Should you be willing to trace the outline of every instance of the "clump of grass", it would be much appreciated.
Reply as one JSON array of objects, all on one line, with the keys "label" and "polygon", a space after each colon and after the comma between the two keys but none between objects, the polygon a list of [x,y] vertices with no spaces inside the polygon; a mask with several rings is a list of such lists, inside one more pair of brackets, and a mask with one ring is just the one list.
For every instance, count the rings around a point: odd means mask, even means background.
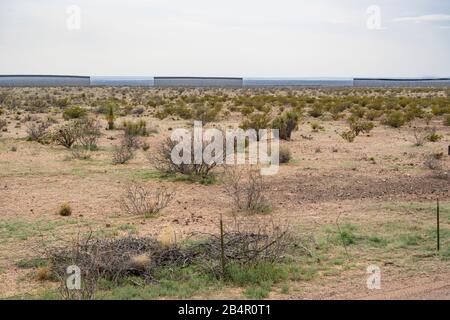
[{"label": "clump of grass", "polygon": [[258,263],[248,265],[244,265],[235,263],[228,263],[226,271],[226,279],[234,284],[242,286],[259,284],[260,285],[270,283],[276,283],[288,279],[288,273],[282,268],[280,266],[270,262],[265,262],[263,261]]},{"label": "clump of grass", "polygon": [[72,209],[69,203],[63,203],[60,207],[58,211],[58,215],[66,217],[67,216],[71,216],[72,213]]},{"label": "clump of grass", "polygon": [[270,293],[271,289],[271,283],[264,283],[258,286],[251,286],[246,289],[243,293],[247,298],[254,299],[263,299],[268,297]]},{"label": "clump of grass", "polygon": [[426,135],[425,139],[431,142],[436,142],[441,140],[443,136],[437,133],[435,128],[434,128]]},{"label": "clump of grass", "polygon": [[422,240],[422,238],[420,235],[416,234],[408,234],[404,235],[401,235],[400,238],[400,242],[402,246],[414,246],[418,245],[420,240]]},{"label": "clump of grass", "polygon": [[384,238],[376,236],[372,236],[368,238],[369,243],[374,246],[377,247],[385,247],[387,245],[388,241]]}]

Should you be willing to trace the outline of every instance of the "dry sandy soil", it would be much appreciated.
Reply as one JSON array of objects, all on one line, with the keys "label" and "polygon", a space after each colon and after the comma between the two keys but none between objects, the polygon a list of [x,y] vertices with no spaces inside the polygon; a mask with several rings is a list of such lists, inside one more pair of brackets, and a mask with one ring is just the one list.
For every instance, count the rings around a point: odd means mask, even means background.
[{"label": "dry sandy soil", "polygon": [[[450,158],[447,154],[450,137],[450,128],[442,125],[442,120],[434,119],[432,123],[443,137],[440,141],[415,148],[411,129],[406,126],[396,130],[379,124],[368,134],[358,136],[352,144],[345,141],[335,132],[342,132],[347,126],[346,121],[319,121],[324,129],[314,133],[305,118],[298,131],[294,132],[292,140],[286,143],[292,151],[292,161],[281,166],[279,174],[265,178],[268,187],[267,195],[274,207],[269,216],[284,223],[300,234],[314,234],[320,247],[322,241],[336,236],[336,219],[342,225],[352,225],[357,241],[347,247],[347,254],[340,244],[327,245],[327,250],[318,249],[322,262],[306,262],[298,267],[310,270],[313,276],[299,277],[288,282],[289,291],[275,285],[267,298],[278,299],[450,299],[450,177],[444,173],[450,166]],[[120,236],[130,234],[157,237],[169,226],[183,239],[201,232],[213,232],[217,229],[218,217],[223,214],[227,222],[234,219],[230,200],[223,191],[218,170],[218,183],[208,185],[160,179],[146,157],[163,137],[170,134],[168,128],[187,127],[190,121],[147,118],[160,131],[143,138],[151,148],[147,151],[139,150],[135,159],[124,165],[112,165],[111,160],[112,149],[121,134],[120,130],[104,131],[99,144],[100,150],[92,152],[90,160],[70,160],[70,152],[63,147],[26,141],[25,127],[17,128],[11,123],[0,139],[0,297],[21,296],[25,294],[38,294],[52,287],[54,283],[36,281],[32,268],[21,267],[19,262],[33,257],[47,244],[60,238],[68,239],[90,229],[100,236]],[[120,209],[119,200],[125,184],[132,180],[142,181],[151,186],[167,185],[176,190],[176,198],[163,212],[154,217],[145,219],[124,214]],[[441,255],[435,255],[435,241],[432,232],[435,222],[435,202],[439,197],[442,209],[441,224]],[[366,289],[366,267],[373,264],[381,267],[381,290]],[[242,288],[225,287],[219,292],[198,293],[194,298],[242,298]],[[438,174],[423,165],[424,156],[433,152],[443,152],[443,173]],[[58,206],[67,201],[74,211],[71,217],[62,217],[57,214]]]}]

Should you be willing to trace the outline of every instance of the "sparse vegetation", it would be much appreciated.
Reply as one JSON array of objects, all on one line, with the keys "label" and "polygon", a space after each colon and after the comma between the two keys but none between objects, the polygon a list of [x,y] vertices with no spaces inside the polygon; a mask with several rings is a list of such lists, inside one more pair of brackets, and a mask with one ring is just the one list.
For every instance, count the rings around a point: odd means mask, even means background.
[{"label": "sparse vegetation", "polygon": [[[75,88],[42,87],[38,88],[0,88],[0,133],[0,206],[4,213],[0,220],[0,275],[14,286],[0,286],[0,298],[94,299],[255,298],[298,298],[373,297],[373,293],[351,285],[356,274],[365,282],[364,270],[368,265],[377,264],[390,272],[393,287],[402,288],[408,279],[408,297],[423,297],[422,285],[432,276],[437,282],[446,281],[445,272],[450,256],[450,209],[448,201],[449,161],[447,156],[449,91],[444,88],[268,88],[218,89],[113,87]],[[284,141],[280,143],[280,163],[290,163],[280,167],[276,175],[260,176],[260,163],[249,167],[221,166],[220,161],[194,165],[174,164],[170,155],[175,143],[166,139],[177,128],[191,129],[192,120],[200,120],[219,130],[238,127],[260,129],[278,128]],[[80,291],[65,291],[66,267],[75,263],[81,267],[83,283]],[[440,200],[440,252],[436,253],[436,201]],[[242,148],[235,148],[240,155],[248,156],[249,144],[247,140]],[[65,115],[74,105],[85,110],[80,114]],[[337,280],[342,285],[331,288],[327,279]],[[429,291],[432,295],[442,296],[442,291]],[[230,169],[243,169],[231,176]],[[357,142],[349,145],[345,139]]]}]

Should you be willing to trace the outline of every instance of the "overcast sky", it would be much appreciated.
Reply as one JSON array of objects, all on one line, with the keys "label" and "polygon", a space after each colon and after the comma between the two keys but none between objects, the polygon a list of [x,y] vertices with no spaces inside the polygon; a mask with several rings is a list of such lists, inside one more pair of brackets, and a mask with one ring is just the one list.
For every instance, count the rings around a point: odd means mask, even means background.
[{"label": "overcast sky", "polygon": [[[69,74],[92,75],[178,75],[268,77],[435,76],[450,76],[450,0],[442,0],[249,0],[26,0],[0,0],[0,74]],[[80,24],[77,30],[77,11],[67,11],[70,4],[80,8]],[[376,19],[378,7],[380,11],[380,20]]]}]

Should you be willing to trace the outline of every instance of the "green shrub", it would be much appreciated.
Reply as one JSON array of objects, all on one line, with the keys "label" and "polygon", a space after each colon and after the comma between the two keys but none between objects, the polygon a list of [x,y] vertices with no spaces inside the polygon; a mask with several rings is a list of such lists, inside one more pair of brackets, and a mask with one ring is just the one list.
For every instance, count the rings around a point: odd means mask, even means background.
[{"label": "green shrub", "polygon": [[372,122],[363,120],[352,116],[353,117],[350,117],[348,121],[350,126],[350,130],[357,136],[362,132],[364,133],[368,133],[374,128],[374,124]]},{"label": "green shrub", "polygon": [[267,113],[255,113],[253,114],[252,114],[246,119],[241,123],[240,127],[244,130],[250,129],[254,129],[258,134],[258,130],[263,129],[267,129],[271,127],[270,125],[270,121],[269,116]]},{"label": "green shrub", "polygon": [[222,108],[222,104],[204,104],[206,105],[201,105],[193,109],[193,117],[195,120],[202,121],[203,124],[210,122],[216,121],[220,112]]},{"label": "green shrub", "polygon": [[240,111],[243,114],[241,115],[247,116],[254,112],[255,108],[251,106],[245,106],[241,108]]},{"label": "green shrub", "polygon": [[278,129],[279,131],[279,138],[285,140],[290,140],[293,131],[297,130],[298,129],[298,125],[299,119],[300,118],[299,114],[293,111],[289,111],[277,117],[272,121],[272,126],[270,126],[274,129]]},{"label": "green shrub", "polygon": [[436,116],[439,116],[448,113],[450,113],[450,106],[443,104],[441,105],[433,105],[431,109],[432,114]]},{"label": "green shrub", "polygon": [[345,140],[349,142],[353,142],[356,137],[355,133],[351,130],[347,131],[346,131],[340,134],[341,137]]},{"label": "green shrub", "polygon": [[387,116],[384,122],[386,124],[392,127],[397,128],[398,128],[404,125],[406,121],[404,114],[402,111],[391,111]]},{"label": "green shrub", "polygon": [[428,134],[427,133],[426,140],[427,140],[431,142],[436,142],[441,140],[443,136],[438,134],[434,131],[433,131]]},{"label": "green shrub", "polygon": [[80,118],[86,116],[87,112],[88,111],[84,108],[79,106],[74,106],[72,107],[71,107],[64,109],[63,114],[63,118],[66,120],[75,119]]},{"label": "green shrub", "polygon": [[318,104],[314,104],[310,110],[308,112],[309,115],[313,117],[317,118],[323,115],[323,108],[322,106]]},{"label": "green shrub", "polygon": [[380,117],[382,114],[383,113],[377,110],[368,110],[365,115],[367,120],[371,120],[371,121],[376,119]]},{"label": "green shrub", "polygon": [[414,120],[414,118],[422,118],[424,114],[424,112],[422,109],[415,105],[409,105],[405,110],[405,118],[407,122]]},{"label": "green shrub", "polygon": [[350,111],[353,117],[358,118],[363,118],[365,114],[366,110],[365,109],[358,106],[354,106]]},{"label": "green shrub", "polygon": [[56,106],[57,107],[62,109],[68,107],[70,103],[70,99],[66,97],[67,98],[56,99],[54,102]]}]

